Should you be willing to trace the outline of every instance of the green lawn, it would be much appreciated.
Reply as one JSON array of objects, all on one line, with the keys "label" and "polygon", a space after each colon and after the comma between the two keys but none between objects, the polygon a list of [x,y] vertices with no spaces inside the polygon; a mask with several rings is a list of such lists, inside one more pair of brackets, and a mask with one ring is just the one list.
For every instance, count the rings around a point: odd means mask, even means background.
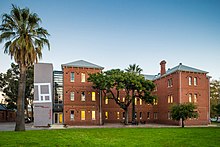
[{"label": "green lawn", "polygon": [[35,146],[53,146],[57,147],[62,146],[90,146],[94,147],[99,146],[143,146],[166,146],[168,147],[173,146],[177,147],[182,146],[186,147],[191,146],[220,146],[220,126],[215,128],[107,128],[85,129],[75,129],[53,130],[35,130],[23,132],[3,131],[0,132],[0,146],[28,146],[26,147]]}]

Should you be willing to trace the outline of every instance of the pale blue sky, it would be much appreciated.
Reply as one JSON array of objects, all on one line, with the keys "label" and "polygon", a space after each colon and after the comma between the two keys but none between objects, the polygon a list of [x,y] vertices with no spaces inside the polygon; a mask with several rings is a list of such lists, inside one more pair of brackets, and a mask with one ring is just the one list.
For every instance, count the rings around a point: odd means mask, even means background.
[{"label": "pale blue sky", "polygon": [[[60,1],[38,0],[0,0],[0,14],[9,13],[11,8],[11,4],[15,4],[20,7],[29,7],[32,12],[36,12],[42,19],[42,26],[48,30],[51,35],[49,38],[51,46],[51,51],[44,50],[42,62],[46,62],[53,63],[55,70],[60,70],[61,64],[70,62],[81,59],[103,66],[105,70],[115,68],[125,69],[130,64],[136,63],[143,69],[145,74],[156,74],[161,71],[159,64],[161,60],[167,60],[167,69],[178,65],[180,62],[186,65],[208,71],[210,76],[216,79],[220,78],[220,22],[220,0],[64,0]],[[9,56],[3,53],[3,44],[0,44],[0,72],[4,72],[9,68],[11,60]]]}]

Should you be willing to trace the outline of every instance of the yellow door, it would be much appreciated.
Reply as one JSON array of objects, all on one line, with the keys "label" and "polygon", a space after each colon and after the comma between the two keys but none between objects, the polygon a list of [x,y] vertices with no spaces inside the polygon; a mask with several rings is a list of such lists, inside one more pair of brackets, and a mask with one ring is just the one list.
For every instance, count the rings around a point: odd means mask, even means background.
[{"label": "yellow door", "polygon": [[61,113],[59,113],[59,123],[62,123],[63,121],[63,114]]}]

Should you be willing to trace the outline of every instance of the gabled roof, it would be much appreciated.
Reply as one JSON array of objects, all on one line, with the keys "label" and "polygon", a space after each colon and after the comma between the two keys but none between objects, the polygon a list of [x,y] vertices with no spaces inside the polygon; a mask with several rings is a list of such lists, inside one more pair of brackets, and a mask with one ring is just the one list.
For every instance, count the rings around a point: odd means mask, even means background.
[{"label": "gabled roof", "polygon": [[160,74],[156,75],[144,75],[145,77],[145,79],[150,80],[155,80],[168,75],[174,73],[178,71],[184,71],[198,73],[203,73],[207,74],[208,72],[198,69],[184,65],[183,66],[181,62],[179,65],[174,67],[175,68],[168,69],[165,74],[161,76]]},{"label": "gabled roof", "polygon": [[0,104],[0,110],[7,110],[7,109],[4,105]]},{"label": "gabled roof", "polygon": [[95,64],[82,60],[77,60],[79,61],[76,61],[64,64],[60,65],[63,67],[65,66],[68,67],[78,67],[93,68],[100,69],[104,69],[104,67],[99,66]]},{"label": "gabled roof", "polygon": [[151,81],[155,79],[156,77],[156,75],[142,75],[144,76],[146,80],[150,80]]}]

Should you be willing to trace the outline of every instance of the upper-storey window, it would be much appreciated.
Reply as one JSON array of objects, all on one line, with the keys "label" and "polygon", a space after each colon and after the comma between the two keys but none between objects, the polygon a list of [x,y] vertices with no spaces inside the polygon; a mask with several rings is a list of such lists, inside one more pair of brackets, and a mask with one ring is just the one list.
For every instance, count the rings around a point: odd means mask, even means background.
[{"label": "upper-storey window", "polygon": [[92,92],[92,101],[96,101],[96,93],[94,92]]},{"label": "upper-storey window", "polygon": [[85,73],[81,73],[81,82],[85,82]]},{"label": "upper-storey window", "polygon": [[74,76],[74,72],[71,72],[70,75],[70,82],[74,82],[75,78]]},{"label": "upper-storey window", "polygon": [[74,92],[70,92],[70,100],[73,101],[74,101]]},{"label": "upper-storey window", "polygon": [[172,87],[173,83],[172,82],[172,78],[171,78],[169,79],[168,80],[168,87]]},{"label": "upper-storey window", "polygon": [[194,86],[197,86],[198,82],[197,84],[197,77],[194,77]]},{"label": "upper-storey window", "polygon": [[192,86],[192,77],[191,78],[190,76],[188,80],[190,81],[188,81],[190,86],[191,84]]},{"label": "upper-storey window", "polygon": [[197,94],[194,94],[194,103],[197,103]]},{"label": "upper-storey window", "polygon": [[84,90],[81,94],[81,101],[85,101],[85,93]]},{"label": "upper-storey window", "polygon": [[140,105],[142,105],[142,99],[138,99],[140,100]]},{"label": "upper-storey window", "polygon": [[105,104],[108,104],[108,99],[109,98],[105,97]]},{"label": "upper-storey window", "polygon": [[192,94],[190,92],[189,97],[189,101],[191,104],[192,100]]}]

